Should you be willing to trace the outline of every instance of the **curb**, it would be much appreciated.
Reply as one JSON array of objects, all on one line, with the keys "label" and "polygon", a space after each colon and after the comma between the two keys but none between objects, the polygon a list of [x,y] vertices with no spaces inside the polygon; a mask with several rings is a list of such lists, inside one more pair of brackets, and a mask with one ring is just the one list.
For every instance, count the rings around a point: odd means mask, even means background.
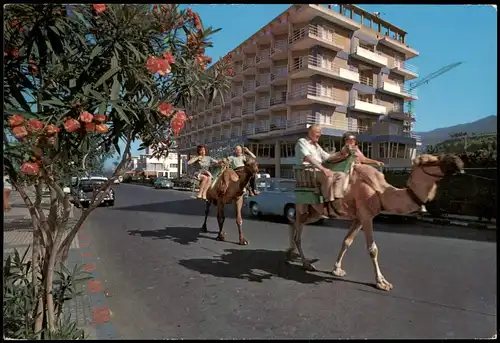
[{"label": "curb", "polygon": [[496,230],[497,226],[494,224],[489,224],[473,222],[462,221],[454,219],[439,218],[435,218],[417,217],[417,220],[420,221],[427,222],[440,225],[451,225],[471,228],[483,230]]},{"label": "curb", "polygon": [[108,302],[104,291],[102,285],[98,270],[98,260],[91,248],[90,238],[85,233],[85,224],[78,233],[79,249],[72,250],[73,256],[70,256],[73,263],[83,265],[83,270],[88,273],[91,278],[84,286],[85,291],[84,293],[87,297],[90,306],[91,318],[91,326],[84,329],[90,330],[90,339],[95,339],[99,340],[104,339],[108,340],[117,338],[116,331],[111,321],[111,312],[108,306]]}]

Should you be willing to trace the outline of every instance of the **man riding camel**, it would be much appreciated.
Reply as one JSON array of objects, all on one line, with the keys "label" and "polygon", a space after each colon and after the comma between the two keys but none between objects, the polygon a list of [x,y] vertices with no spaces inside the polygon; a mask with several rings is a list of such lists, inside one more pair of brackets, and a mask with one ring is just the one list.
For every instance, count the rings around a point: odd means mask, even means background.
[{"label": "man riding camel", "polygon": [[344,193],[343,186],[348,174],[341,172],[334,172],[324,167],[322,163],[327,161],[333,163],[339,162],[345,159],[349,156],[349,150],[347,146],[343,148],[340,152],[329,154],[318,144],[319,139],[321,135],[321,125],[314,124],[308,128],[307,138],[300,138],[295,146],[295,151],[298,165],[312,165],[320,173],[316,173],[316,177],[320,187],[324,200],[325,207],[329,217],[335,218],[347,214],[342,209],[342,201],[344,197]]}]

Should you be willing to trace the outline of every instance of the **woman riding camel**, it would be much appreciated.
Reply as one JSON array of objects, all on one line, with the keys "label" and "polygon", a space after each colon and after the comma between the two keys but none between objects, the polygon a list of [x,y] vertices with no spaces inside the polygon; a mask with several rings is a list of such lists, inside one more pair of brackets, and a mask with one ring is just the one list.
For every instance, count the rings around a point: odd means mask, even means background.
[{"label": "woman riding camel", "polygon": [[344,146],[346,145],[353,150],[356,157],[355,163],[362,164],[374,164],[378,166],[383,166],[384,164],[383,162],[368,158],[361,152],[357,143],[356,135],[352,133],[348,132],[343,134],[342,141],[342,145]]},{"label": "woman riding camel", "polygon": [[[227,159],[231,164],[232,169],[236,171],[237,170],[244,168],[246,159],[245,153],[256,160],[256,157],[248,148],[244,147],[243,149],[241,145],[236,145],[232,156],[229,156]],[[256,178],[254,174],[249,181],[249,195],[252,196],[258,195],[256,184]]]},{"label": "woman riding camel", "polygon": [[195,171],[194,175],[200,182],[199,191],[196,198],[206,200],[207,192],[210,186],[212,179],[212,175],[209,170],[209,168],[215,165],[220,164],[220,162],[211,157],[206,154],[208,149],[203,145],[198,145],[196,150],[198,155],[188,160],[187,164],[192,166]]}]

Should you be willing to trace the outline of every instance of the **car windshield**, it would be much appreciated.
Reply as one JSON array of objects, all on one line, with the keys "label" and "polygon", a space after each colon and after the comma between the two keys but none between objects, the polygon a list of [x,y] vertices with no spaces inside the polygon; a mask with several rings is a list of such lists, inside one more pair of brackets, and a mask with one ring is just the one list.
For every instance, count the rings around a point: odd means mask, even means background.
[{"label": "car windshield", "polygon": [[165,181],[168,180],[164,177],[159,177],[155,180],[161,182],[161,181]]},{"label": "car windshield", "polygon": [[289,180],[291,181],[283,181],[279,182],[279,187],[280,191],[285,192],[291,192],[295,190],[295,181],[293,180]]},{"label": "car windshield", "polygon": [[80,187],[83,189],[87,189],[98,188],[102,186],[106,181],[104,180],[81,180],[80,183]]},{"label": "car windshield", "polygon": [[257,184],[257,189],[260,191],[273,191],[290,192],[295,190],[295,181],[293,180],[282,180],[266,179],[262,179],[264,180],[259,180]]}]

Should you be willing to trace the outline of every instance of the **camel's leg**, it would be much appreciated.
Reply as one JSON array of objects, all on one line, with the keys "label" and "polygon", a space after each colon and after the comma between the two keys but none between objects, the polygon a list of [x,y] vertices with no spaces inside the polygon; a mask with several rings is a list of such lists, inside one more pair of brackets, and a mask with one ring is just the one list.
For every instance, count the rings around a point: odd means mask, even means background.
[{"label": "camel's leg", "polygon": [[303,267],[307,270],[311,271],[315,271],[316,269],[310,260],[307,260],[304,254],[301,244],[301,240],[304,224],[308,218],[309,213],[303,213],[305,214],[296,215],[294,235],[294,242],[299,252],[302,261]]},{"label": "camel's leg", "polygon": [[201,232],[205,233],[208,232],[207,225],[207,220],[209,212],[211,205],[212,204],[208,201],[206,202],[205,215],[204,222],[201,229]]},{"label": "camel's leg", "polygon": [[351,225],[347,234],[344,239],[343,244],[336,261],[332,273],[337,276],[345,276],[346,272],[341,268],[343,258],[344,258],[345,254],[355,238],[357,234],[361,228],[361,224],[358,220],[354,220]]},{"label": "camel's leg", "polygon": [[374,239],[373,232],[373,226],[372,219],[363,221],[362,226],[363,224],[363,229],[365,236],[367,247],[375,270],[376,278],[376,288],[387,291],[392,290],[393,286],[386,280],[381,271],[378,261],[378,249]]},{"label": "camel's leg", "polygon": [[244,236],[242,228],[243,221],[242,217],[243,197],[242,195],[235,200],[236,218],[236,223],[238,228],[239,238],[239,244],[242,245],[248,245],[248,242]]},{"label": "camel's leg", "polygon": [[224,208],[224,204],[222,201],[218,201],[217,204],[217,219],[219,227],[219,233],[217,237],[217,240],[221,241],[225,241],[225,232],[223,231],[223,227],[225,219]]}]

